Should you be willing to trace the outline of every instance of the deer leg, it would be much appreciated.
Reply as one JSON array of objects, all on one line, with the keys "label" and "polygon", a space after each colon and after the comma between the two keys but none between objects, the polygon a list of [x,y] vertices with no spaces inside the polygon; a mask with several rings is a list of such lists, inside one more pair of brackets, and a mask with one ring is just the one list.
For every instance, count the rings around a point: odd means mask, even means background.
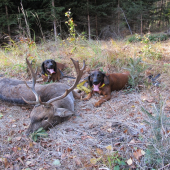
[{"label": "deer leg", "polygon": [[72,91],[74,98],[81,99],[83,96],[84,98],[85,92],[82,92],[80,93],[75,90]]}]

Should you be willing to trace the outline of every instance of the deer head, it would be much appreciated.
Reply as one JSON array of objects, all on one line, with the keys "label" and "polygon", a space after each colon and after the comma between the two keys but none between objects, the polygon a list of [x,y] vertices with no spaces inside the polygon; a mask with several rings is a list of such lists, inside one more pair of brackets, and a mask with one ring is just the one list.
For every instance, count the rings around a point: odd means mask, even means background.
[{"label": "deer head", "polygon": [[[42,92],[44,95],[44,90],[40,91],[38,95],[35,89],[36,79],[36,74],[38,73],[34,73],[34,72],[27,58],[26,57],[26,61],[31,73],[32,77],[32,87],[28,86],[26,82],[25,83],[26,85],[33,93],[35,95],[36,101],[28,101],[23,98],[24,101],[29,104],[33,104],[35,105],[30,115],[31,121],[26,133],[28,135],[33,132],[37,130],[41,127],[45,129],[54,126],[59,123],[63,121],[70,116],[74,114],[74,101],[73,94],[71,93],[75,87],[76,87],[82,76],[85,68],[85,61],[83,61],[83,66],[81,70],[79,67],[79,62],[74,60],[71,58],[72,61],[76,70],[77,75],[76,79],[74,83],[70,88],[66,85],[61,83],[54,83],[46,85],[45,87],[46,91],[49,87],[50,90],[57,91],[55,97],[49,99],[48,101],[42,102],[41,97],[40,97]],[[62,95],[57,95],[60,94]]]}]

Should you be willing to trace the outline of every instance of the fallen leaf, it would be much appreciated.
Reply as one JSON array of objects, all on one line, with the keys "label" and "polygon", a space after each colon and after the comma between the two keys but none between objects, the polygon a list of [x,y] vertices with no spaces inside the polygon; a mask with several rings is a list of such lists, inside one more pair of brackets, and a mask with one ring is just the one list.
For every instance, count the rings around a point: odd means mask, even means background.
[{"label": "fallen leaf", "polygon": [[71,152],[73,150],[71,148],[67,148],[67,152]]},{"label": "fallen leaf", "polygon": [[142,155],[145,155],[145,151],[141,150]]},{"label": "fallen leaf", "polygon": [[151,103],[155,101],[151,99],[149,100],[150,99],[146,100],[148,103]]},{"label": "fallen leaf", "polygon": [[96,158],[92,158],[91,157],[90,162],[95,165],[97,163],[97,159]]},{"label": "fallen leaf", "polygon": [[52,164],[56,166],[61,166],[60,160],[59,159],[55,159]]},{"label": "fallen leaf", "polygon": [[13,152],[17,152],[17,147],[13,147],[12,150]]},{"label": "fallen leaf", "polygon": [[129,166],[132,165],[133,162],[131,158],[130,159],[126,161]]},{"label": "fallen leaf", "polygon": [[136,142],[135,139],[133,139],[128,143],[133,144],[137,143]]},{"label": "fallen leaf", "polygon": [[17,158],[17,160],[19,160],[22,164],[23,166],[24,164],[24,163],[21,158],[22,157]]},{"label": "fallen leaf", "polygon": [[127,133],[128,130],[126,129],[122,132]]},{"label": "fallen leaf", "polygon": [[0,113],[0,119],[4,116],[2,115],[4,114]]},{"label": "fallen leaf", "polygon": [[16,137],[16,140],[20,141],[21,139],[21,137]]},{"label": "fallen leaf", "polygon": [[143,128],[139,130],[141,131],[139,132],[143,133],[144,132]]},{"label": "fallen leaf", "polygon": [[98,155],[102,155],[103,154],[103,150],[99,148],[96,149]]},{"label": "fallen leaf", "polygon": [[31,161],[27,161],[26,164],[28,167],[32,162]]},{"label": "fallen leaf", "polygon": [[3,162],[5,167],[6,169],[8,165],[9,164],[7,158],[0,158],[0,162]]},{"label": "fallen leaf", "polygon": [[34,147],[33,146],[33,142],[30,142],[29,145],[30,148]]},{"label": "fallen leaf", "polygon": [[109,132],[110,134],[113,130],[110,128],[106,130]]},{"label": "fallen leaf", "polygon": [[111,150],[112,152],[113,149],[111,145],[109,145],[105,148],[108,150]]},{"label": "fallen leaf", "polygon": [[84,140],[88,138],[94,139],[92,138],[94,137],[88,136],[81,136],[81,139]]},{"label": "fallen leaf", "polygon": [[130,113],[129,115],[130,117],[134,117],[134,113]]},{"label": "fallen leaf", "polygon": [[21,148],[19,147],[16,149],[21,150]]},{"label": "fallen leaf", "polygon": [[136,159],[139,160],[139,158],[145,154],[145,152],[143,150],[139,149],[137,149],[133,154]]}]

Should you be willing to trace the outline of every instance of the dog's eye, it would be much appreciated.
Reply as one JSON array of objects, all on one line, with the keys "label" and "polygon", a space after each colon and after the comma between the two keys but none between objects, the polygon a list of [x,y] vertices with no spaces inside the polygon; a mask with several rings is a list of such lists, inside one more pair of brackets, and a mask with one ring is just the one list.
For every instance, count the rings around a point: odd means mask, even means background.
[{"label": "dog's eye", "polygon": [[91,74],[92,78],[94,75],[95,74]]},{"label": "dog's eye", "polygon": [[100,74],[97,74],[97,77],[100,77]]}]

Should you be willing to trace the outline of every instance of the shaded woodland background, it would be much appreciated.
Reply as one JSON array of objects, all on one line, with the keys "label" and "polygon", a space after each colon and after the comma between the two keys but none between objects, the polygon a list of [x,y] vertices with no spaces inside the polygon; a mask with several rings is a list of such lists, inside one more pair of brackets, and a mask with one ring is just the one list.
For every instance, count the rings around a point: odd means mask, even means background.
[{"label": "shaded woodland background", "polygon": [[169,26],[170,12],[170,0],[71,0],[24,0],[0,0],[0,36],[3,41],[9,36],[16,41],[19,36],[24,35],[34,38],[38,41],[44,39],[53,39],[56,37],[63,39],[67,38],[69,35],[68,25],[64,22],[68,19],[65,14],[70,8],[71,16],[73,19],[76,27],[76,31],[77,35],[81,34],[88,39],[98,39],[107,40],[111,38],[116,39],[124,38],[125,36],[136,33],[144,33],[151,32],[168,31]]}]

